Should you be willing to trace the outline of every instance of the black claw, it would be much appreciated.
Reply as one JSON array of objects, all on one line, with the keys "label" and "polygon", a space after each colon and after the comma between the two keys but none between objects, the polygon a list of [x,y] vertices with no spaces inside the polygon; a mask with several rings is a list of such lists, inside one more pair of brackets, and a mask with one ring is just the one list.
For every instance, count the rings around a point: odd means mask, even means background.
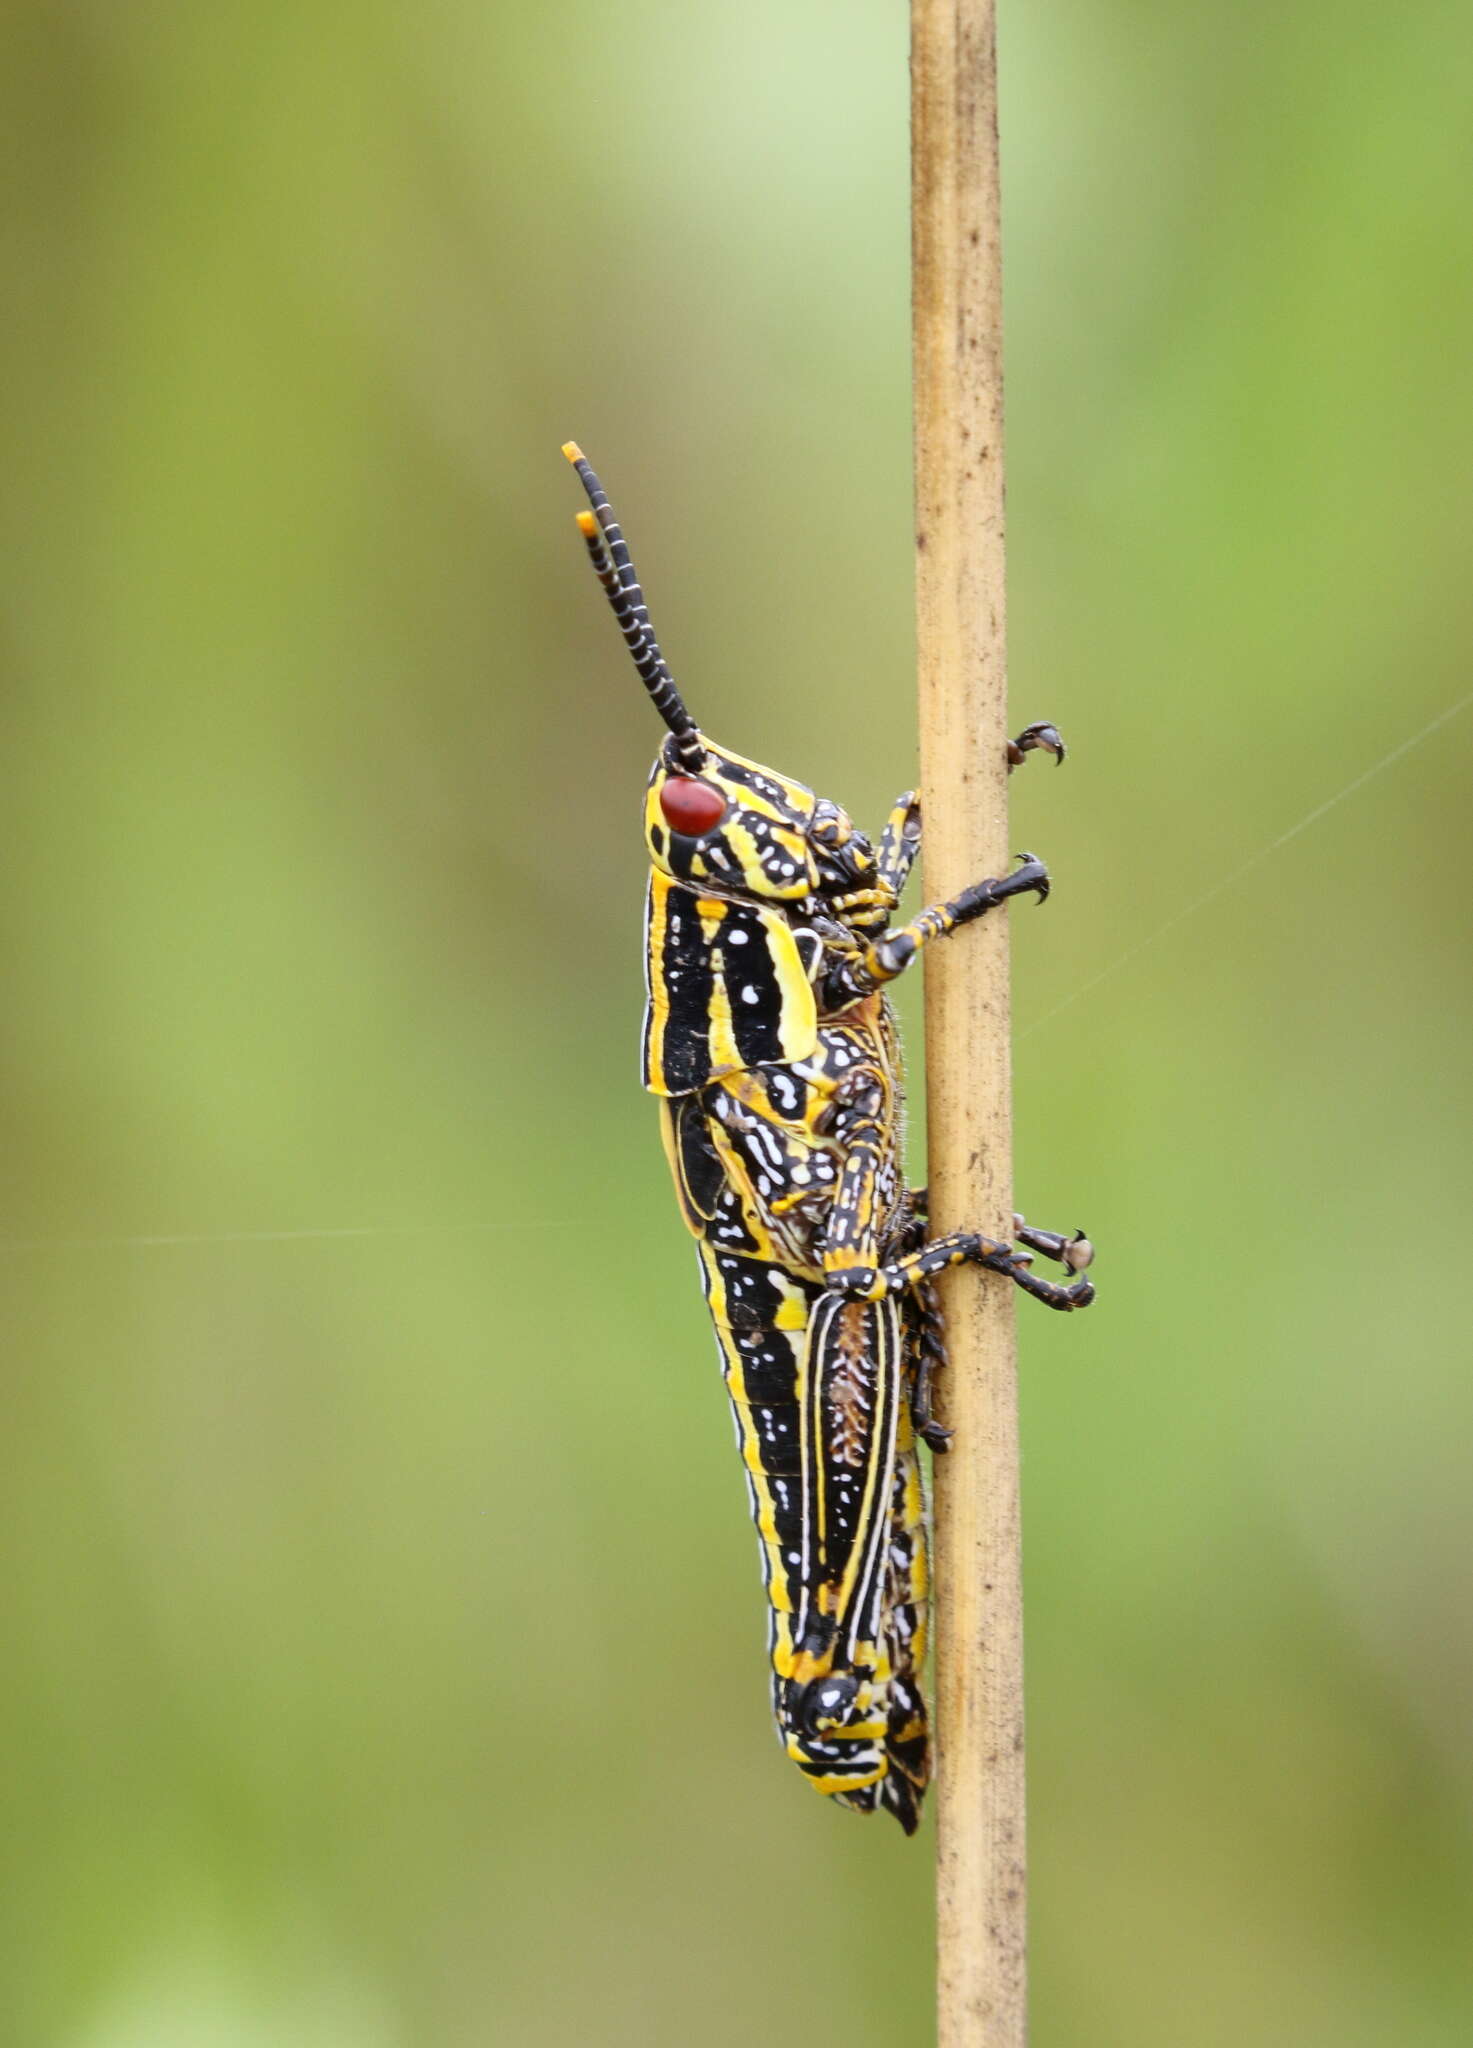
[{"label": "black claw", "polygon": [[1051,882],[1046,869],[1037,856],[1029,852],[1020,852],[1015,857],[1022,867],[1035,866],[1041,870],[1038,881],[1034,885],[1040,906],[1046,901],[1051,891]]},{"label": "black claw", "polygon": [[944,1454],[949,1450],[955,1431],[934,1421],[929,1421],[919,1426],[918,1434],[934,1454]]},{"label": "black claw", "polygon": [[[1045,865],[1030,853],[1015,856],[1023,865],[1004,877],[987,879],[972,885],[947,906],[958,924],[967,922],[1009,899],[1035,890],[1042,901],[1049,894],[1050,882]],[[881,943],[881,957],[886,946],[895,948],[904,936],[899,934]]]},{"label": "black claw", "polygon": [[1063,1249],[1061,1254],[1062,1262],[1073,1272],[1081,1272],[1093,1262],[1095,1254],[1093,1245],[1083,1230],[1077,1230],[1073,1239]]},{"label": "black claw", "polygon": [[1020,765],[1028,752],[1039,747],[1053,754],[1057,764],[1062,763],[1066,752],[1065,744],[1057,728],[1051,722],[1033,723],[1007,744],[1007,756],[1010,767]]}]

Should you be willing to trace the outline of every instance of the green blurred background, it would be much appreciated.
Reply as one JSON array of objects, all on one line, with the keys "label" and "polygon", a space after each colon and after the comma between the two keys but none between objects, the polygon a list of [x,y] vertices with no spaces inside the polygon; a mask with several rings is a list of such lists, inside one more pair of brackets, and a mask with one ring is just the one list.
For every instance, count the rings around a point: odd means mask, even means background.
[{"label": "green blurred background", "polygon": [[[756,1555],[696,1278],[633,1065],[640,999],[638,798],[657,732],[582,559],[561,439],[584,441],[626,516],[674,668],[711,731],[876,818],[912,776],[905,21],[898,3],[756,0],[743,7],[15,0],[4,15],[3,915],[5,1108],[0,1626],[6,2048],[442,2048],[442,2044],[923,2044],[931,2037],[929,1845],[828,1809],[784,1766],[767,1726]],[[1052,862],[1055,899],[1017,922],[1019,1197],[1031,1216],[1096,1237],[1100,1306],[1083,1321],[1024,1312],[1035,2037],[1038,2048],[1451,2047],[1473,2039],[1473,1658],[1467,892],[1473,711],[1454,719],[1141,953],[1113,963],[1467,692],[1473,636],[1473,25],[1450,0],[1205,10],[1154,0],[1011,2],[1003,27],[1015,715],[1058,719],[1072,758],[1017,779],[1015,836]]]}]

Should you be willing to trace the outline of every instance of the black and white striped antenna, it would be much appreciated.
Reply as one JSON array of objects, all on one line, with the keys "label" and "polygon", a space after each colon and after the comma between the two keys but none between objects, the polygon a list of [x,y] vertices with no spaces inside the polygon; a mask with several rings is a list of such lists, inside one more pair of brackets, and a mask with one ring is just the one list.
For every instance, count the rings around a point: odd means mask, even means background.
[{"label": "black and white striped antenna", "polygon": [[706,756],[700,734],[679,693],[653,632],[646,603],[623,533],[599,479],[575,441],[564,443],[563,453],[577,471],[594,510],[577,514],[577,523],[587,546],[592,564],[607,595],[626,644],[653,703],[675,738],[675,750],[685,771],[698,776]]}]

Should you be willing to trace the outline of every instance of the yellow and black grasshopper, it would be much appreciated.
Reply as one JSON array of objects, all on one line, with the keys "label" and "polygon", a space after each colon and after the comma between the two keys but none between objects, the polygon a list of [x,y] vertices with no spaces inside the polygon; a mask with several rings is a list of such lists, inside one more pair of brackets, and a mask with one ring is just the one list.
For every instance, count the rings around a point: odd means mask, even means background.
[{"label": "yellow and black grasshopper", "polygon": [[[1052,1285],[1031,1273],[1029,1251],[968,1232],[928,1240],[923,1194],[906,1190],[900,1154],[902,1090],[898,1037],[884,989],[930,943],[1021,892],[1049,893],[1046,869],[1029,854],[1007,878],[983,880],[893,932],[889,924],[920,844],[916,797],[899,798],[875,850],[839,807],[794,781],[716,746],[697,729],[664,662],[622,532],[594,470],[573,443],[565,447],[593,506],[577,522],[642,680],[669,731],[649,780],[643,823],[652,865],[647,902],[643,1085],[661,1099],[662,1131],[682,1211],[695,1237],[761,1542],[769,1605],[773,1702],[780,1740],[814,1787],[861,1812],[884,1806],[912,1833],[930,1768],[922,1683],[927,1605],[926,1508],[916,1438],[941,1451],[948,1436],[930,1417],[929,1376],[945,1357],[932,1275],[967,1260],[1003,1274],[1050,1307],[1073,1311],[1095,1298],[1087,1278]],[[1087,1239],[1028,1229],[1015,1219],[1019,1242],[1080,1275],[1093,1256]],[[1038,723],[1009,745],[1014,765],[1036,747],[1064,756],[1057,729]]]}]

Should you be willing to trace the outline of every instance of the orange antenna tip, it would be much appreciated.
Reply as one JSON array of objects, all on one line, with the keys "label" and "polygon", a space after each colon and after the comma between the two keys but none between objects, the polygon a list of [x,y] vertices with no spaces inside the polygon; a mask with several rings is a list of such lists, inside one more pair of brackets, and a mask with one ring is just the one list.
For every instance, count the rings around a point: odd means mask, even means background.
[{"label": "orange antenna tip", "polygon": [[575,514],[576,522],[580,530],[586,538],[592,538],[598,533],[598,526],[594,514],[590,511],[584,510]]},{"label": "orange antenna tip", "polygon": [[576,442],[570,440],[562,445],[562,453],[569,462],[574,464],[584,459],[582,450]]}]

